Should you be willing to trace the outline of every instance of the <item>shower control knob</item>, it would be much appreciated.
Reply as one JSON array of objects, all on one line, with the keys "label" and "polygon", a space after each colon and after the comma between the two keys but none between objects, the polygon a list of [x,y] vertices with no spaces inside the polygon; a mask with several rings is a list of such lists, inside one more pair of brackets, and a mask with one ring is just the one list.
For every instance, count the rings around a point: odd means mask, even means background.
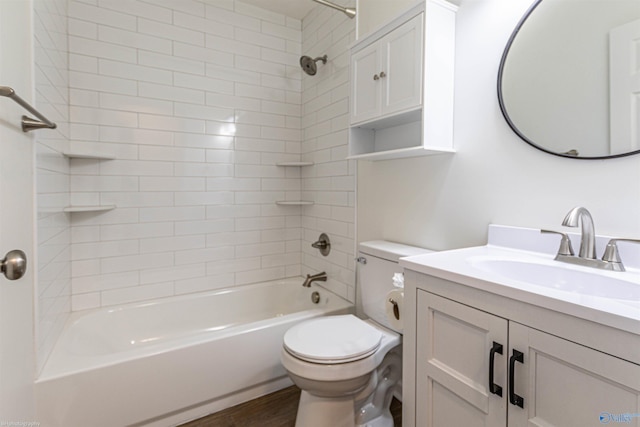
[{"label": "shower control knob", "polygon": [[6,255],[4,259],[0,260],[0,270],[5,276],[9,280],[16,280],[21,278],[25,274],[27,266],[26,254],[20,250],[10,250]]},{"label": "shower control knob", "polygon": [[375,81],[379,80],[379,78],[378,74],[376,74],[373,76],[373,80]]},{"label": "shower control knob", "polygon": [[386,77],[386,73],[383,71],[381,71],[379,75],[381,79],[382,78]]}]

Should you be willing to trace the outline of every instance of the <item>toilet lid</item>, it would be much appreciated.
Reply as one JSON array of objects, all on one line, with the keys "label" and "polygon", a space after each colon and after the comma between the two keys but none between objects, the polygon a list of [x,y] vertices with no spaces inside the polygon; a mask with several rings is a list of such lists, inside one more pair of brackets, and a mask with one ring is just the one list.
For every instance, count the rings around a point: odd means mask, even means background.
[{"label": "toilet lid", "polygon": [[301,323],[289,329],[284,335],[284,345],[287,351],[298,358],[315,363],[333,363],[338,362],[342,363],[362,359],[375,352],[381,343],[382,335],[380,331],[367,323],[352,315],[333,316],[323,317]]}]

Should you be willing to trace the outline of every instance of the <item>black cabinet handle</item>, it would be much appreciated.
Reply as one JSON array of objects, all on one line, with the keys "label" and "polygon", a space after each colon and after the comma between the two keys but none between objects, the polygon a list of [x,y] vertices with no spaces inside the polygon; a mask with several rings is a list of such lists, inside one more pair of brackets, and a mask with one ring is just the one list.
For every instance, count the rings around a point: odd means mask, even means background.
[{"label": "black cabinet handle", "polygon": [[515,363],[517,362],[524,363],[523,353],[514,349],[510,358],[509,379],[509,399],[511,404],[523,408],[524,398],[516,394],[514,390],[515,380]]},{"label": "black cabinet handle", "polygon": [[503,345],[498,343],[494,341],[492,347],[490,351],[489,370],[489,391],[493,394],[495,394],[502,397],[502,387],[494,383],[494,364],[495,354],[497,353],[501,355],[503,354]]}]

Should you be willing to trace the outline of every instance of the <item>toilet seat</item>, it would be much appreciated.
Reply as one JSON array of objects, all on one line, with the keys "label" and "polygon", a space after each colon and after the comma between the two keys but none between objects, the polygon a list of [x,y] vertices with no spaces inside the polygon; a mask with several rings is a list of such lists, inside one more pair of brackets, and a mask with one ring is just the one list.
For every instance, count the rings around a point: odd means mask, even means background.
[{"label": "toilet seat", "polygon": [[368,357],[377,351],[382,341],[382,333],[368,323],[352,315],[342,315],[324,317],[303,322],[289,329],[284,335],[284,347],[292,356],[308,362],[322,364],[348,363]]}]

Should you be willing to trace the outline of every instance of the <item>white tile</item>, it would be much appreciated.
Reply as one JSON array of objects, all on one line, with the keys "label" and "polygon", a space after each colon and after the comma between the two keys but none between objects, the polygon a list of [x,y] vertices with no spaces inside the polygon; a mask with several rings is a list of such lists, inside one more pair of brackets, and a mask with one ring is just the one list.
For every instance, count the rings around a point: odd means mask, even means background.
[{"label": "white tile", "polygon": [[235,39],[242,42],[272,49],[284,51],[286,48],[285,40],[282,38],[269,35],[265,33],[256,32],[240,28],[236,28],[235,33]]},{"label": "white tile", "polygon": [[[99,141],[132,144],[172,145],[173,141],[172,133],[159,130],[147,129],[117,128],[119,127],[103,127],[99,129]],[[136,149],[136,159],[137,157],[137,147]]]},{"label": "white tile", "polygon": [[210,178],[211,177],[229,177],[234,176],[234,166],[231,164],[220,164],[198,163],[179,163],[175,165],[175,176],[193,176]]},{"label": "white tile", "polygon": [[174,105],[174,115],[178,117],[184,117],[208,120],[213,120],[223,122],[234,122],[234,113],[233,109],[198,105],[181,103],[176,102]]},{"label": "white tile", "polygon": [[158,253],[156,254],[147,254],[123,256],[104,258],[100,259],[102,273],[112,273],[141,270],[155,268],[160,268],[172,264],[175,256],[171,253]]},{"label": "white tile", "polygon": [[72,287],[74,294],[81,294],[97,292],[105,290],[136,286],[139,284],[139,272],[126,272],[122,273],[105,274],[98,276],[94,276],[78,277],[73,279]]},{"label": "white tile", "polygon": [[136,30],[136,20],[135,16],[125,14],[120,12],[112,11],[75,1],[69,2],[69,17],[96,23],[132,30]]},{"label": "white tile", "polygon": [[235,285],[235,278],[234,274],[220,274],[222,275],[209,276],[198,278],[182,280],[177,280],[175,283],[175,291],[176,295],[183,294],[188,294],[224,288]]},{"label": "white tile", "polygon": [[121,61],[122,62],[135,63],[137,59],[136,49],[130,47],[118,46],[109,43],[73,36],[69,36],[69,51],[78,54]]},{"label": "white tile", "polygon": [[219,1],[212,5],[206,5],[206,19],[222,23],[226,23],[234,26],[256,31],[260,31],[260,19],[240,13],[237,13],[232,10],[226,10],[219,7]]},{"label": "white tile", "polygon": [[175,204],[178,206],[190,206],[213,205],[227,205],[233,203],[234,193],[229,191],[225,192],[224,191],[208,192],[198,192],[184,191],[175,194]]},{"label": "white tile", "polygon": [[204,104],[205,96],[203,91],[181,88],[165,85],[154,84],[152,83],[141,82],[137,85],[139,86],[139,96],[150,98],[161,99],[177,102],[181,102],[193,104]]},{"label": "white tile", "polygon": [[[173,82],[174,86],[179,87],[194,89],[201,91],[213,92],[221,94],[233,95],[234,91],[234,82],[230,82],[225,80],[217,79],[210,77],[199,76],[191,74],[187,74],[178,72],[173,72]],[[233,107],[225,103],[220,103],[221,106],[226,106]],[[213,105],[208,102],[206,103]]]},{"label": "white tile", "polygon": [[[209,20],[202,17],[186,14],[178,12],[174,12],[173,17],[173,24],[176,26],[211,34],[232,39],[234,36],[234,27],[232,22],[230,22],[219,20],[214,24]],[[225,13],[226,11],[218,9],[219,12]]]},{"label": "white tile", "polygon": [[234,247],[219,247],[217,248],[209,248],[179,251],[175,253],[175,263],[177,266],[182,265],[204,263],[214,261],[222,261],[232,259],[234,258]]},{"label": "white tile", "polygon": [[141,128],[153,130],[162,130],[178,132],[182,132],[205,133],[205,122],[202,120],[197,120],[182,118],[177,118],[169,116],[156,115],[140,114],[139,117],[139,124]]},{"label": "white tile", "polygon": [[100,59],[98,65],[99,71],[101,75],[117,77],[125,79],[134,79],[141,82],[167,84],[171,84],[172,78],[172,74],[169,70],[159,69],[156,67],[145,66],[134,64],[130,64],[104,59]]},{"label": "white tile", "polygon": [[70,106],[70,118],[75,122],[79,123],[126,127],[138,127],[138,116],[136,113],[84,107]]},{"label": "white tile", "polygon": [[229,39],[210,34],[206,34],[205,40],[206,40],[205,46],[222,51],[239,55],[259,57],[260,55],[260,47],[253,44],[243,42]]},{"label": "white tile", "polygon": [[140,221],[148,223],[151,222],[176,221],[182,221],[203,220],[205,217],[205,211],[204,207],[159,207],[155,208],[149,207],[151,208],[140,208]]},{"label": "white tile", "polygon": [[168,54],[171,54],[171,41],[169,40],[159,38],[155,36],[151,36],[121,29],[111,28],[113,27],[100,26],[98,29],[98,40],[116,45],[126,46],[146,50]]},{"label": "white tile", "polygon": [[144,2],[133,0],[100,0],[99,5],[101,8],[110,9],[118,11],[125,11],[129,14],[166,23],[170,23],[172,19],[172,14],[170,10],[166,8],[160,7]]},{"label": "white tile", "polygon": [[138,177],[110,176],[74,176],[76,175],[70,177],[70,185],[71,191],[130,191],[138,188]]},{"label": "white tile", "polygon": [[174,192],[185,191],[203,191],[205,188],[206,179],[199,177],[140,177],[140,191],[170,191]]},{"label": "white tile", "polygon": [[141,146],[139,149],[139,158],[142,160],[160,160],[178,162],[205,162],[205,149],[154,146]]},{"label": "white tile", "polygon": [[89,56],[73,54],[69,54],[69,70],[97,74],[98,72],[98,58]]},{"label": "white tile", "polygon": [[187,279],[198,278],[203,278],[206,274],[206,265],[202,263],[200,264],[192,264],[185,266],[173,266],[162,268],[156,268],[148,270],[142,270],[140,273],[140,284],[150,284],[169,281],[183,281]]},{"label": "white tile", "polygon": [[[150,176],[173,176],[173,165],[169,162],[163,162],[127,160],[112,160],[114,161],[103,162],[99,165],[101,175],[115,175]],[[116,203],[114,203],[119,207],[124,207]],[[112,200],[114,198],[108,197]]]},{"label": "white tile", "polygon": [[70,71],[69,76],[69,84],[70,88],[74,88],[98,91],[131,95],[135,95],[137,92],[137,86],[135,81],[111,77],[73,71]]},{"label": "white tile", "polygon": [[233,219],[220,219],[218,220],[194,221],[179,222],[175,224],[175,235],[179,236],[190,235],[198,235],[210,233],[234,231],[234,223]]},{"label": "white tile", "polygon": [[173,106],[171,102],[167,101],[120,95],[104,93],[99,93],[99,101],[100,107],[107,109],[134,112],[141,112],[153,114],[172,114]]},{"label": "white tile", "polygon": [[140,240],[140,253],[150,253],[174,251],[202,248],[206,247],[206,240],[204,235],[194,235],[190,236],[179,236],[163,237],[143,239]]},{"label": "white tile", "polygon": [[77,36],[85,38],[93,39],[97,39],[97,34],[98,28],[97,24],[83,20],[69,18],[67,22],[68,22],[68,34],[72,36]]},{"label": "white tile", "polygon": [[157,283],[159,284],[148,285],[144,285],[133,287],[107,291],[102,292],[101,297],[102,306],[110,306],[133,302],[165,297],[173,295],[173,283]]},{"label": "white tile", "polygon": [[173,223],[168,222],[166,223],[130,224],[106,225],[100,227],[100,236],[102,241],[127,239],[148,238],[153,238],[173,235]]},{"label": "white tile", "polygon": [[191,44],[195,45],[204,46],[205,40],[204,33],[200,31],[194,31],[190,29],[177,27],[177,26],[162,23],[139,18],[138,21],[138,31],[141,33],[152,35],[157,37]]},{"label": "white tile", "polygon": [[146,3],[152,3],[152,4],[165,7],[169,9],[191,14],[197,16],[204,16],[205,12],[205,6],[202,2],[198,1],[190,0],[182,0],[178,1],[172,0],[142,0]]}]

